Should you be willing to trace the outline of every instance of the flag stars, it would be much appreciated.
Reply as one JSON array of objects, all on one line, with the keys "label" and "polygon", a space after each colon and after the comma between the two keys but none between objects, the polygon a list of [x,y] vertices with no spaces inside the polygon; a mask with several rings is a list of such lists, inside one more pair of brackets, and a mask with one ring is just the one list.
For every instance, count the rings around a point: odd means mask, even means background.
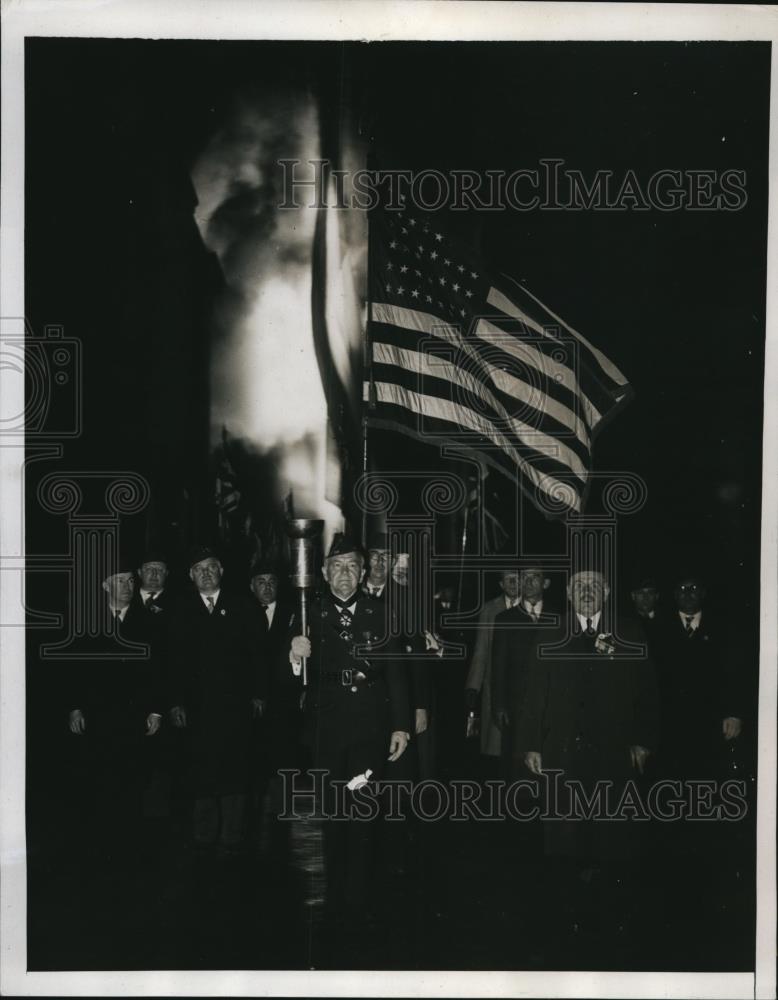
[{"label": "flag stars", "polygon": [[387,261],[386,268],[388,270],[392,270],[394,266],[393,262],[389,261],[388,263]]},{"label": "flag stars", "polygon": [[429,295],[425,295],[425,299],[427,303],[432,303],[432,297]]},{"label": "flag stars", "polygon": [[440,233],[435,233],[434,236],[436,242],[442,242],[444,236]]},{"label": "flag stars", "polygon": [[424,246],[421,244],[418,245],[418,250],[419,254],[422,254],[424,250]]},{"label": "flag stars", "polygon": [[430,256],[432,260],[436,260],[438,257],[438,256],[437,252],[433,251],[430,254]]},{"label": "flag stars", "polygon": [[407,265],[402,265],[400,268],[400,273],[405,274],[408,270],[408,269]]},{"label": "flag stars", "polygon": [[404,294],[404,288],[403,286],[399,286],[397,289],[397,294],[401,295]]},{"label": "flag stars", "polygon": [[472,279],[476,279],[478,278],[478,274],[475,272],[470,271],[470,276]]},{"label": "flag stars", "polygon": [[418,299],[420,293],[418,289],[413,289],[411,292],[411,297],[415,299]]},{"label": "flag stars", "polygon": [[468,298],[472,298],[473,294],[473,292],[469,289],[465,291],[465,296]]},{"label": "flag stars", "polygon": [[459,284],[455,282],[456,283],[453,283],[451,287],[452,287],[453,291],[458,292],[460,288]]},{"label": "flag stars", "polygon": [[409,231],[407,227],[403,226],[401,229],[402,234],[407,235]]},{"label": "flag stars", "polygon": [[445,266],[449,266],[451,263],[450,259],[444,258],[444,264]]},{"label": "flag stars", "polygon": [[392,240],[389,244],[390,249],[396,249],[398,245],[398,244],[396,240]]},{"label": "flag stars", "polygon": [[465,268],[462,264],[458,265],[457,269],[460,274],[464,273],[465,269]]},{"label": "flag stars", "polygon": [[416,225],[416,221],[415,218],[409,218],[408,223],[409,221],[409,225],[414,226]]}]

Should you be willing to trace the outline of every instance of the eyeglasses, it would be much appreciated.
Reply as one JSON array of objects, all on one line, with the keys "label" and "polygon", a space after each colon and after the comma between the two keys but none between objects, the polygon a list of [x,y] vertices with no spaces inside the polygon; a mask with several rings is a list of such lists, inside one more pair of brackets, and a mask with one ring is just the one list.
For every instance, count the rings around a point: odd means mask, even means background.
[{"label": "eyeglasses", "polygon": [[696,584],[683,584],[678,587],[677,590],[682,593],[695,593],[699,592],[703,589],[700,585]]}]

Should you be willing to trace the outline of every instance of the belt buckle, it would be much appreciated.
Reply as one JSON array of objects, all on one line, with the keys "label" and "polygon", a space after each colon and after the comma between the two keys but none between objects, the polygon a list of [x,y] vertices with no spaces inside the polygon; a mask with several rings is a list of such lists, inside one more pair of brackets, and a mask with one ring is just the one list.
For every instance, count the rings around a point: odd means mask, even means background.
[{"label": "belt buckle", "polygon": [[341,684],[344,686],[349,686],[353,685],[353,676],[354,672],[353,668],[349,668],[341,670]]}]

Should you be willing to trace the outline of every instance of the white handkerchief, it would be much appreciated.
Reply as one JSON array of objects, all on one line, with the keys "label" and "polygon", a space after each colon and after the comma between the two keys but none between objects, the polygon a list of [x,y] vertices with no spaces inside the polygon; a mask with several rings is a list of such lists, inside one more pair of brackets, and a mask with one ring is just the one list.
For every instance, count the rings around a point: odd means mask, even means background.
[{"label": "white handkerchief", "polygon": [[362,788],[367,784],[373,772],[367,768],[365,772],[354,777],[348,782],[346,787],[352,791]]}]

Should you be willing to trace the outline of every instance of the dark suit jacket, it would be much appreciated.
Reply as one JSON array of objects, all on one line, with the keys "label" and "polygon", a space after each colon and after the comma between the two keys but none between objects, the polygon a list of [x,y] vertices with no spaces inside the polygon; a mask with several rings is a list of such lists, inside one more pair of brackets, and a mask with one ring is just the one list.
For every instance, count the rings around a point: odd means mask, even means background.
[{"label": "dark suit jacket", "polygon": [[221,795],[245,791],[246,785],[252,697],[267,697],[267,662],[264,636],[254,608],[249,599],[221,590],[215,610],[210,614],[196,590],[180,602],[171,621],[169,651],[171,666],[171,703],[186,708],[188,731],[191,738],[195,792],[203,795]]},{"label": "dark suit jacket", "polygon": [[492,657],[492,715],[502,712],[507,714],[512,725],[517,721],[524,701],[528,679],[530,658],[534,644],[540,633],[555,627],[559,620],[559,615],[554,613],[544,604],[544,610],[536,623],[520,604],[502,612],[495,618],[494,627]]},{"label": "dark suit jacket", "polygon": [[[689,774],[702,768],[711,771],[711,753],[723,754],[722,720],[729,716],[743,719],[748,713],[740,671],[750,668],[745,658],[730,648],[729,639],[717,625],[708,611],[703,610],[700,625],[690,638],[687,634],[683,623],[677,612],[667,616],[658,635],[657,658],[663,713],[663,734],[662,747],[665,758],[686,769]],[[712,772],[708,775],[714,779],[718,775]]]},{"label": "dark suit jacket", "polygon": [[[563,642],[567,634],[566,615],[558,627],[538,634],[532,648],[524,706],[518,722],[518,742],[523,752],[534,750],[542,753],[544,767],[561,767],[569,773],[580,771],[583,778],[614,778],[632,774],[629,747],[637,745],[653,750],[657,748],[659,733],[659,704],[654,665],[648,656],[625,658],[626,650],[617,644],[613,653],[597,652],[597,638],[583,633],[572,634],[569,641],[557,650],[544,651],[543,647]],[[619,622],[619,633],[625,642],[644,645],[642,633],[630,620]]]},{"label": "dark suit jacket", "polygon": [[268,696],[271,700],[274,692],[281,691],[294,687],[290,680],[289,661],[289,635],[299,617],[298,611],[291,603],[279,600],[276,604],[272,623],[268,628],[266,612],[257,601],[253,604],[259,625],[265,637],[265,653],[268,666]]},{"label": "dark suit jacket", "polygon": [[266,708],[262,719],[256,728],[259,743],[257,754],[261,759],[257,762],[264,774],[273,774],[280,768],[290,768],[300,765],[299,741],[302,718],[299,685],[291,671],[289,657],[289,635],[294,631],[299,615],[295,606],[280,599],[276,604],[271,626],[268,628],[266,612],[258,602],[253,602],[253,609],[265,639],[268,676]]},{"label": "dark suit jacket", "polygon": [[406,654],[407,681],[411,709],[421,708],[429,710],[431,706],[431,668],[430,659],[427,655],[426,640],[415,623],[412,628],[407,611],[407,603],[409,596],[406,588],[401,588],[390,579],[380,596],[370,595],[365,585],[362,592],[368,600],[376,602],[382,609],[383,614],[393,613],[396,633],[399,637],[399,651]]},{"label": "dark suit jacket", "polygon": [[176,599],[170,589],[165,588],[154,600],[145,605],[138,590],[131,603],[132,615],[137,616],[151,650],[151,662],[154,702],[160,706],[161,714],[166,715],[170,707],[169,676],[169,656],[168,652],[169,630]]},{"label": "dark suit jacket", "polygon": [[[543,646],[564,642],[567,635],[567,619],[563,618],[560,627],[538,634],[532,650],[524,706],[518,722],[516,745],[522,752],[540,751],[543,769],[562,769],[561,781],[578,780],[590,795],[597,780],[609,781],[616,797],[627,779],[639,777],[631,765],[630,748],[638,745],[654,751],[658,742],[659,714],[655,672],[649,656],[622,658],[627,648],[614,643],[613,653],[597,650],[597,637],[574,633],[561,649],[543,651]],[[609,853],[630,852],[634,847],[635,824],[601,821],[584,822],[577,819],[569,821],[551,820],[544,824],[546,852],[601,856]],[[623,642],[644,645],[643,635],[634,622],[624,619],[617,628]],[[557,799],[565,813],[569,806],[565,786]]]},{"label": "dark suit jacket", "polygon": [[142,659],[134,655],[121,656],[121,647],[117,647],[117,658],[86,661],[75,665],[67,693],[68,711],[79,709],[85,714],[86,734],[92,740],[116,746],[141,743],[145,733],[145,721],[150,712],[165,713],[151,648],[152,636],[148,620],[137,604],[131,603],[122,622],[118,626],[118,635],[128,642],[148,645],[148,652]]}]

